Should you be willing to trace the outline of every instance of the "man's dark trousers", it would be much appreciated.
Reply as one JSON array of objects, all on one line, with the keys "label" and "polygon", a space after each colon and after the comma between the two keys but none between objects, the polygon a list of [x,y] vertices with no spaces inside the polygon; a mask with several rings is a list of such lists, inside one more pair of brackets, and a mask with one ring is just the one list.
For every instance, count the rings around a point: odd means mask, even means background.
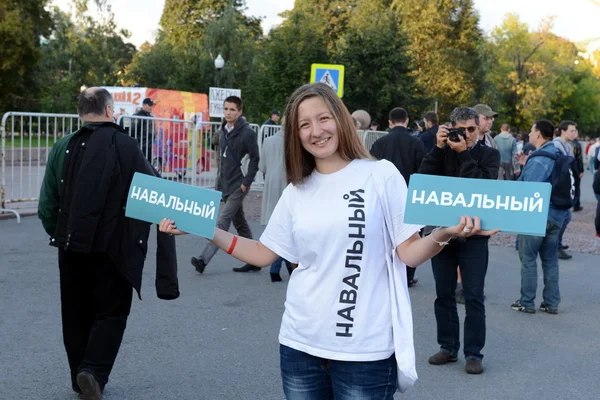
[{"label": "man's dark trousers", "polygon": [[460,328],[455,294],[457,283],[457,265],[460,266],[464,294],[466,315],[464,325],[464,353],[466,358],[483,359],[481,352],[485,344],[486,334],[486,324],[484,300],[484,286],[488,263],[488,238],[471,238],[454,240],[436,256],[432,258],[433,271],[436,284],[435,314],[437,323],[437,332],[438,342],[442,350],[447,351],[456,356],[460,347]]},{"label": "man's dark trousers", "polygon": [[121,344],[132,302],[132,287],[116,268],[106,254],[98,253],[84,254],[71,252],[59,249],[61,305],[64,343],[69,363],[73,388],[77,390],[76,375],[83,370],[91,373],[103,388],[107,382]]}]

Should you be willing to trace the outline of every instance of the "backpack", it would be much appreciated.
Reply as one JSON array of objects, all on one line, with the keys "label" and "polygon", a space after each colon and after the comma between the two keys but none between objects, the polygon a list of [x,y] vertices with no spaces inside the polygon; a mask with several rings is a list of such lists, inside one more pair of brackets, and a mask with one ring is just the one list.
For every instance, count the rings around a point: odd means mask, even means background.
[{"label": "backpack", "polygon": [[557,154],[544,151],[536,151],[529,154],[529,159],[540,156],[549,158],[554,160],[554,165],[551,173],[547,181],[552,185],[551,197],[550,201],[555,208],[568,210],[573,207],[575,192],[575,178],[577,171],[576,161],[574,157],[564,155],[561,151]]}]

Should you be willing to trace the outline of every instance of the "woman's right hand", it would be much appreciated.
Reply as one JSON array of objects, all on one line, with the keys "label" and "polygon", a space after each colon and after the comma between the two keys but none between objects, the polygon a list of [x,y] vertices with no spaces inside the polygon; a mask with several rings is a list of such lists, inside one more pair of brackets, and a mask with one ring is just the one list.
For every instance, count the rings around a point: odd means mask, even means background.
[{"label": "woman's right hand", "polygon": [[164,218],[159,224],[159,230],[162,232],[167,233],[171,235],[183,235],[187,234],[187,233],[177,229],[174,221]]}]

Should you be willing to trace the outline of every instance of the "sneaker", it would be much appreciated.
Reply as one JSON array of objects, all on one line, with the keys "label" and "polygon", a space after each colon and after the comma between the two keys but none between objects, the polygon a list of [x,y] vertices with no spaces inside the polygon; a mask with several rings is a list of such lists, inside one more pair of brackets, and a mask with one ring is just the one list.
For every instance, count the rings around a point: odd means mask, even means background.
[{"label": "sneaker", "polygon": [[466,362],[465,371],[469,374],[479,374],[483,373],[484,370],[481,359],[467,359]]},{"label": "sneaker", "polygon": [[532,314],[536,313],[536,312],[535,308],[530,308],[523,306],[520,302],[520,300],[516,300],[511,306],[512,310],[516,311],[520,311],[520,312]]},{"label": "sneaker", "polygon": [[556,308],[547,306],[546,304],[542,302],[540,306],[539,310],[546,313],[554,315],[558,314],[558,309]]},{"label": "sneaker", "polygon": [[204,272],[206,265],[206,264],[202,259],[194,257],[191,258],[191,263],[195,268],[197,272],[201,274]]},{"label": "sneaker", "polygon": [[93,375],[85,371],[83,371],[78,374],[76,379],[79,387],[82,393],[81,398],[84,400],[102,400],[102,392],[99,384],[96,380]]},{"label": "sneaker", "polygon": [[443,365],[452,362],[456,362],[458,358],[456,357],[458,356],[453,356],[450,352],[443,350],[441,350],[429,358],[428,363],[434,365]]},{"label": "sneaker", "polygon": [[572,255],[569,254],[564,250],[560,248],[558,250],[558,258],[562,260],[567,260],[572,259]]},{"label": "sneaker", "polygon": [[240,267],[232,268],[234,272],[251,272],[249,271],[256,272],[261,271],[261,268],[259,267],[248,264],[243,265],[245,266]]}]

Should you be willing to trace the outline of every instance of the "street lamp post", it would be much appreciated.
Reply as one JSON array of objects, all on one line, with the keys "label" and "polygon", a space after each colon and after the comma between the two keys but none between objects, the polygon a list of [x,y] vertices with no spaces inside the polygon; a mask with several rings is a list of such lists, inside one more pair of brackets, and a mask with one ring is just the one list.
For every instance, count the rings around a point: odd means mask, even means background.
[{"label": "street lamp post", "polygon": [[219,53],[217,57],[214,61],[214,64],[217,71],[216,78],[216,82],[217,82],[216,86],[219,87],[220,85],[220,74],[223,67],[224,67],[225,61],[220,53]]}]

